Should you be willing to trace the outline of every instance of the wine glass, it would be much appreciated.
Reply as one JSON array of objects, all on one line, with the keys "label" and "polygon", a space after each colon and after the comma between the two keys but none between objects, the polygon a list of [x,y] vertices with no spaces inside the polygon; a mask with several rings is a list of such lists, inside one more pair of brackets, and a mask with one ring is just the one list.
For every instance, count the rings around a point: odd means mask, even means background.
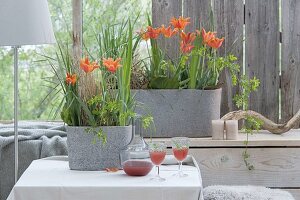
[{"label": "wine glass", "polygon": [[164,160],[166,155],[166,144],[163,142],[152,142],[148,144],[150,145],[149,146],[150,158],[152,162],[157,168],[157,175],[154,177],[150,179],[152,180],[157,181],[161,181],[160,182],[167,180],[166,179],[161,177],[159,167]]},{"label": "wine glass", "polygon": [[175,137],[171,139],[172,143],[172,147],[173,153],[175,157],[179,163],[179,168],[178,173],[174,174],[176,176],[181,177],[185,177],[189,175],[183,173],[182,168],[182,164],[183,160],[187,157],[189,148],[189,138],[185,137]]}]

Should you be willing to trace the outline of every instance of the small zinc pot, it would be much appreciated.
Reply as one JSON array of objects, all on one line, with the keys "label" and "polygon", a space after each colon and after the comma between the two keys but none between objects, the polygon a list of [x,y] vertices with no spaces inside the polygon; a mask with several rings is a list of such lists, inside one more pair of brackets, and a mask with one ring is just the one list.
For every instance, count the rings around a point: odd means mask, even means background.
[{"label": "small zinc pot", "polygon": [[155,137],[167,137],[184,136],[193,138],[198,137],[208,137],[212,135],[212,129],[211,120],[220,119],[220,115],[221,97],[222,89],[221,89],[207,90],[183,89],[182,90],[170,89],[166,89],[162,90],[158,89],[146,90],[133,90],[133,94],[135,95],[135,100],[142,103],[142,108],[138,107],[136,111],[137,113],[144,114],[149,110],[154,119],[156,130],[156,134],[148,130],[144,135],[148,137],[150,136]]},{"label": "small zinc pot", "polygon": [[88,133],[87,129],[91,127],[82,127],[66,126],[67,134],[67,140],[68,152],[69,166],[71,170],[93,171],[98,170],[103,170],[106,168],[121,168],[119,153],[120,153],[120,150],[130,143],[132,136],[132,126],[106,126],[95,128],[96,132],[101,128],[104,134],[105,134],[107,139],[107,143],[103,144],[101,140],[97,139],[94,145],[93,141],[96,136],[92,133]]}]

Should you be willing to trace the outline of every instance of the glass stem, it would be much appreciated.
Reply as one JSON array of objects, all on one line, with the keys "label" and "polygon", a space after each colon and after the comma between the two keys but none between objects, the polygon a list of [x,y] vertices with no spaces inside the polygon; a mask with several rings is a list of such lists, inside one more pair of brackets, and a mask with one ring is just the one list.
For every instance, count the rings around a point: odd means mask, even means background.
[{"label": "glass stem", "polygon": [[157,176],[161,176],[160,175],[159,165],[155,166],[157,167]]},{"label": "glass stem", "polygon": [[182,173],[182,161],[179,161],[179,173]]}]

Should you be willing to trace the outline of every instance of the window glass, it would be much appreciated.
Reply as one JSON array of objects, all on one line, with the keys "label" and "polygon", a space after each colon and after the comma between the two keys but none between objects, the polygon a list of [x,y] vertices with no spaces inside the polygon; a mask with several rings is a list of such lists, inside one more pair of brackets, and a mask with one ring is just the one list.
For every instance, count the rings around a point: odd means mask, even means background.
[{"label": "window glass", "polygon": [[[19,105],[19,120],[48,120],[55,119],[60,120],[60,114],[56,110],[61,102],[62,94],[57,93],[56,86],[54,78],[55,76],[48,63],[41,61],[45,59],[45,55],[49,57],[55,58],[55,52],[58,50],[56,45],[46,45],[42,46],[23,46],[19,51],[19,96],[20,100]],[[139,15],[142,16],[136,21],[137,32],[139,27],[145,26],[146,22],[146,13],[151,12],[151,0],[83,0],[83,21],[84,49],[91,51],[96,48],[98,37],[102,27],[120,23],[129,17],[133,20]],[[0,47],[0,121],[13,119],[13,50],[9,47]],[[72,24],[72,0],[48,0],[53,26],[58,43],[62,43],[66,45],[72,46],[71,36]],[[98,52],[94,52],[96,56]]]}]

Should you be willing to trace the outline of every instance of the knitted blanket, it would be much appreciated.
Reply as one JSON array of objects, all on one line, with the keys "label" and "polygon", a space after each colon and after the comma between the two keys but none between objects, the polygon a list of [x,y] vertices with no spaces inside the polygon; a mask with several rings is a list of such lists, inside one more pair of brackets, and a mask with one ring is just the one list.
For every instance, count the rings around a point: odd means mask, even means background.
[{"label": "knitted blanket", "polygon": [[[65,129],[62,123],[34,122],[20,122],[18,127],[19,153],[19,177],[26,169],[33,160],[46,157],[58,155],[67,155],[66,134]],[[14,184],[14,131],[13,124],[0,124],[0,200],[4,200],[6,199]]]},{"label": "knitted blanket", "polygon": [[209,186],[205,188],[204,189],[203,194],[204,192],[204,200],[295,200],[291,194],[285,191],[277,189],[270,189],[265,187],[259,186],[227,186],[217,185],[215,186]]}]

